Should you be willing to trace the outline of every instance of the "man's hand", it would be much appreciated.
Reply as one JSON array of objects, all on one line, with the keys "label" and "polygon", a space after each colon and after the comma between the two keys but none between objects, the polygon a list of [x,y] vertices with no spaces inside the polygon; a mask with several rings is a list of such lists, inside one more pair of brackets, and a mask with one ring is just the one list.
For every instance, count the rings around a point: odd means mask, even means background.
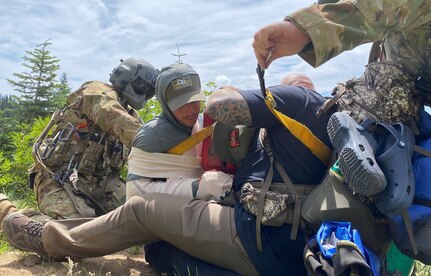
[{"label": "man's hand", "polygon": [[[253,47],[258,62],[261,67],[266,69],[275,59],[285,56],[288,56],[296,54],[302,50],[310,41],[310,37],[290,21],[283,21],[285,22],[271,24],[261,29],[254,35]],[[270,58],[266,60],[270,50],[272,51]]]}]

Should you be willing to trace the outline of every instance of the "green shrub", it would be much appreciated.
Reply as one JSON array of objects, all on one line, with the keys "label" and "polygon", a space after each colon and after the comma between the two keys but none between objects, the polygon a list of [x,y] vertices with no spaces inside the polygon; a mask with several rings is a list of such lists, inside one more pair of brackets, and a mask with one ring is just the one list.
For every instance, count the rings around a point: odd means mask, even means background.
[{"label": "green shrub", "polygon": [[37,118],[32,125],[24,124],[18,125],[16,131],[10,133],[10,138],[15,150],[9,159],[0,152],[0,192],[7,194],[13,201],[23,201],[24,205],[35,206],[35,198],[33,192],[29,187],[27,170],[33,162],[31,154],[33,144],[39,136],[49,121],[49,118]]}]

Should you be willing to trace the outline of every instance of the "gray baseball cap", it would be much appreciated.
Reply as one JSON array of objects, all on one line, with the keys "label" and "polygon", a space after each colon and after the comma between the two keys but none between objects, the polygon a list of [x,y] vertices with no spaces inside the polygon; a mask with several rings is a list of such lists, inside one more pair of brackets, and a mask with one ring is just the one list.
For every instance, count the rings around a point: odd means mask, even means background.
[{"label": "gray baseball cap", "polygon": [[164,68],[163,68],[158,77],[156,85],[156,93],[159,98],[162,97],[171,111],[174,111],[188,103],[196,101],[205,101],[205,97],[201,92],[201,85],[199,75],[189,65],[182,63],[176,63]]}]

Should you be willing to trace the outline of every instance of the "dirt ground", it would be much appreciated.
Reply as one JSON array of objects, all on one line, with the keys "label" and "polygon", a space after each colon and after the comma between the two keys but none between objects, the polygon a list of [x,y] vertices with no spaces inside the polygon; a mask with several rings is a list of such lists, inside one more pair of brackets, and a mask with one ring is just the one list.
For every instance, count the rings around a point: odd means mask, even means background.
[{"label": "dirt ground", "polygon": [[110,275],[114,276],[121,275],[128,275],[132,276],[145,275],[157,276],[162,275],[147,264],[142,254],[131,254],[127,250],[103,257],[91,258],[78,261],[54,262],[49,263],[45,262],[35,254],[25,253],[18,251],[12,251],[0,255],[0,276],[11,276],[18,275],[22,276],[33,275],[54,275],[58,276],[67,275],[80,275],[84,276],[89,275],[95,276]]}]

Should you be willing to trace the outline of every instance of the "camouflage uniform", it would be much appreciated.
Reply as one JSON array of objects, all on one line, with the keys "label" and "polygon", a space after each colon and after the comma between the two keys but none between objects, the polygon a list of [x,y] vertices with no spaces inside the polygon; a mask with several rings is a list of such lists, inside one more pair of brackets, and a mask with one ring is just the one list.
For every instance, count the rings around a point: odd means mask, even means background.
[{"label": "camouflage uniform", "polygon": [[110,85],[96,81],[91,81],[83,84],[79,89],[68,96],[66,107],[54,113],[52,120],[33,148],[33,155],[35,163],[29,168],[30,181],[36,195],[39,207],[43,213],[56,219],[82,217],[93,217],[112,210],[125,202],[125,184],[119,173],[127,159],[133,137],[142,124],[136,112],[128,109]]},{"label": "camouflage uniform", "polygon": [[[410,103],[418,103],[418,97],[414,87],[415,81],[426,104],[431,104],[431,0],[358,0],[346,1],[342,0],[332,4],[314,5],[297,11],[289,15],[284,19],[292,22],[308,34],[312,41],[298,54],[307,62],[315,68],[344,51],[352,49],[359,45],[370,42],[382,41],[382,53],[387,61],[400,65],[407,76],[413,84]],[[398,89],[410,90],[411,86],[404,87],[400,84],[389,83],[389,88],[384,89],[390,91],[373,102],[368,101],[369,95],[360,99],[371,111],[382,108],[375,102],[392,102],[393,95]],[[420,105],[407,105],[403,102],[395,103],[401,111],[396,110],[395,113],[401,113],[407,117],[412,113],[411,109],[418,110]],[[374,89],[380,85],[373,85],[372,81],[367,80],[363,75],[359,81]],[[352,96],[346,101],[349,106]],[[395,72],[399,73],[398,69],[394,67]],[[405,105],[405,110],[400,107]]]}]

